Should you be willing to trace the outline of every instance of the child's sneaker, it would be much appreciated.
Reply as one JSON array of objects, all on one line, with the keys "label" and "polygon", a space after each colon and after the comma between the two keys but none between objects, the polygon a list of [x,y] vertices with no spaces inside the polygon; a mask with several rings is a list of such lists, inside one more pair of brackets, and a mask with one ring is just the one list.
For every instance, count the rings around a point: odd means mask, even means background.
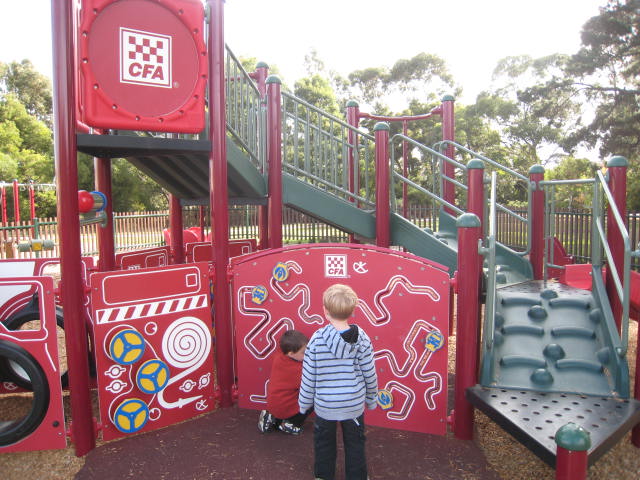
[{"label": "child's sneaker", "polygon": [[285,433],[295,435],[299,435],[302,431],[302,427],[295,426],[295,425],[289,422],[282,422],[278,427],[280,431],[284,432]]},{"label": "child's sneaker", "polygon": [[273,429],[275,422],[275,418],[266,410],[261,410],[258,423],[258,428],[261,433],[265,433]]}]

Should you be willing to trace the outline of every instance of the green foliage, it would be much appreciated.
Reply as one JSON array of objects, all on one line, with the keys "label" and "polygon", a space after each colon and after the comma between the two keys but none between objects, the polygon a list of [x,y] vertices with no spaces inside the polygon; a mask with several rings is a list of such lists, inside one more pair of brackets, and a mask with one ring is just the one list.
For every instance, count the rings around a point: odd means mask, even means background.
[{"label": "green foliage", "polygon": [[33,65],[29,60],[26,59],[21,62],[12,62],[8,64],[0,62],[0,95],[14,94],[23,105],[28,113],[47,125],[50,129],[52,126],[52,100],[51,83],[49,79],[45,76],[36,71]]}]

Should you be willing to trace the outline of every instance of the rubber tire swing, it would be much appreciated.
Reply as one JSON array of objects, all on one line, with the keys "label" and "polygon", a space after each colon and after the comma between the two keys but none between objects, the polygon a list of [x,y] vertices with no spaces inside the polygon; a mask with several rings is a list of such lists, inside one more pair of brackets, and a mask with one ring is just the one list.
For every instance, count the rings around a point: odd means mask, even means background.
[{"label": "rubber tire swing", "polygon": [[22,418],[0,423],[0,447],[13,444],[33,433],[39,426],[45,417],[49,407],[50,397],[48,381],[45,373],[38,363],[30,353],[18,345],[4,340],[0,340],[0,366],[4,369],[9,361],[19,366],[28,376],[33,394],[33,400],[29,413]]},{"label": "rubber tire swing", "polygon": [[[40,321],[40,314],[39,310],[25,309],[3,322],[6,328],[10,330],[19,330],[25,324],[31,321]],[[31,390],[32,386],[29,378],[25,378],[24,374],[16,370],[10,362],[4,362],[0,359],[5,374],[8,380],[25,389]],[[56,323],[58,327],[64,330],[64,320],[61,308],[56,307]],[[68,387],[68,370],[61,373],[61,382],[62,388]]]}]

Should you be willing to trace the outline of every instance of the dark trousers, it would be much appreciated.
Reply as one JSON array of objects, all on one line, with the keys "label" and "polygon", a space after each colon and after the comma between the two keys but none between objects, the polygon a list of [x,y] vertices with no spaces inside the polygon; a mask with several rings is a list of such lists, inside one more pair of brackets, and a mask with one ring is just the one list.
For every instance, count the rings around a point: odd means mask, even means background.
[{"label": "dark trousers", "polygon": [[335,480],[337,447],[336,443],[337,423],[341,424],[345,456],[345,480],[367,480],[367,472],[365,450],[365,437],[364,414],[355,419],[340,421],[327,420],[316,416],[314,426],[314,451],[315,455],[314,466],[314,477],[326,480]]}]

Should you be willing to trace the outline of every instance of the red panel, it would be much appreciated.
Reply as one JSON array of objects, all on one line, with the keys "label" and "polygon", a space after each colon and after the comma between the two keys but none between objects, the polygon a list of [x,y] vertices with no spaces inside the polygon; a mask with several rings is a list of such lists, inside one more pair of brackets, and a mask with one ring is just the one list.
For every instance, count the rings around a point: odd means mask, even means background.
[{"label": "red panel", "polygon": [[169,265],[170,248],[165,246],[166,247],[160,247],[148,249],[129,252],[119,253],[115,255],[115,262],[117,267],[122,270],[133,270],[154,267],[160,267]]},{"label": "red panel", "polygon": [[134,273],[126,272],[97,273],[91,276],[93,318],[95,322],[96,360],[100,410],[104,439],[108,440],[139,432],[152,430],[176,423],[211,410],[214,406],[213,365],[208,266],[203,263],[187,266],[182,265],[146,270]]},{"label": "red panel", "polygon": [[[38,291],[40,302],[40,316],[41,320],[40,329],[36,330],[7,330],[0,322],[0,339],[13,343],[25,350],[33,357],[46,376],[49,388],[49,404],[44,417],[40,424],[31,434],[11,445],[4,447],[0,446],[0,453],[37,450],[57,449],[66,448],[65,424],[60,377],[55,310],[55,304],[53,292],[53,279],[49,277],[31,277],[29,278],[6,278],[0,279],[0,292],[4,289],[11,289],[15,287]],[[6,391],[11,391],[11,384],[4,383]]]},{"label": "red panel", "polygon": [[207,72],[207,58],[203,37],[204,15],[202,2],[195,0],[83,0],[80,32],[80,61],[82,76],[82,112],[85,123],[91,126],[104,128],[198,133],[204,126],[204,95]]},{"label": "red panel", "polygon": [[322,293],[333,283],[347,283],[355,289],[360,300],[353,321],[365,329],[374,345],[379,388],[389,392],[392,399],[385,410],[381,408],[366,413],[368,424],[427,433],[444,434],[446,430],[447,382],[447,349],[449,305],[449,277],[443,267],[420,258],[387,249],[349,245],[319,245],[315,244],[280,249],[238,258],[232,263],[232,278],[239,400],[240,407],[262,409],[266,404],[265,391],[273,354],[280,336],[287,329],[297,329],[309,336],[326,322],[322,315]]},{"label": "red panel", "polygon": [[[186,246],[186,255],[187,263],[206,261],[211,261],[211,243],[209,241],[205,242],[188,243]],[[237,239],[233,240],[229,240],[229,257],[235,257],[257,251],[257,241],[254,239]]]}]

